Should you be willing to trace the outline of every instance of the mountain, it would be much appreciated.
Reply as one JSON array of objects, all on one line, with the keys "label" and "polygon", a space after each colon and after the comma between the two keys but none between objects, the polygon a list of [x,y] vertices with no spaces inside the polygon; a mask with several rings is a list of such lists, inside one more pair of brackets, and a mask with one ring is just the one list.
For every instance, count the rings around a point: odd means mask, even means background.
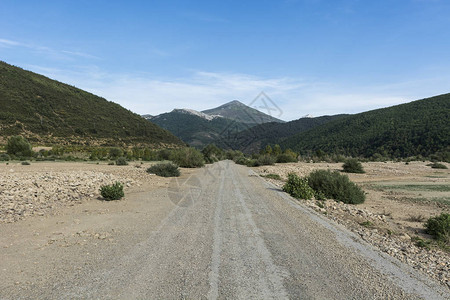
[{"label": "mountain", "polygon": [[0,61],[0,143],[5,143],[8,137],[14,135],[22,135],[34,142],[50,144],[110,145],[118,146],[135,145],[145,145],[153,147],[174,146],[185,145],[182,141],[167,131],[148,121],[115,103],[109,101],[77,88],[19,68]]},{"label": "mountain", "polygon": [[209,144],[214,142],[226,145],[225,141],[238,132],[249,129],[254,126],[267,122],[280,123],[284,121],[275,118],[263,113],[240,102],[235,100],[218,107],[200,112],[190,109],[175,109],[171,112],[162,114],[152,117],[148,117],[149,115],[142,116],[159,126],[168,130],[188,144],[195,147],[201,148]]},{"label": "mountain", "polygon": [[238,131],[246,129],[248,126],[230,119],[207,114],[193,110],[187,109],[174,109],[173,111],[156,116],[151,118],[150,121],[168,130],[188,144],[195,147],[201,148],[213,142],[219,138],[226,128],[237,128]]},{"label": "mountain", "polygon": [[348,115],[339,115],[316,117],[315,118],[309,115],[299,119],[284,123],[276,123],[274,122],[261,124],[236,133],[236,134],[228,139],[221,138],[214,142],[220,147],[243,151],[245,153],[252,153],[257,152],[268,144],[274,145],[280,143],[287,138],[294,135],[311,129]]},{"label": "mountain", "polygon": [[246,105],[236,100],[235,100],[215,108],[202,111],[204,113],[210,115],[214,115],[219,116],[240,122],[245,124],[254,125],[271,122],[283,123],[284,121],[280,120]]},{"label": "mountain", "polygon": [[311,151],[320,150],[330,153],[367,157],[380,156],[395,158],[421,155],[427,157],[438,152],[443,153],[450,151],[450,94],[445,94],[390,107],[347,116],[314,128],[308,131],[294,135],[281,143],[282,148],[290,148],[304,154]]}]

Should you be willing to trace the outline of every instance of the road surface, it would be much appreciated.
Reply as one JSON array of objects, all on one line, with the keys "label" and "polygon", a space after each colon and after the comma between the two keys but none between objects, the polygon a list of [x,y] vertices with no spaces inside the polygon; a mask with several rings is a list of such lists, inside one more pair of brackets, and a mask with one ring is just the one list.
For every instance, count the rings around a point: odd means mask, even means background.
[{"label": "road surface", "polygon": [[[68,235],[46,247],[26,252],[23,258],[28,264],[18,260],[15,264],[0,263],[5,275],[20,272],[13,266],[20,266],[24,283],[4,281],[0,285],[0,299],[33,298],[58,299],[308,299],[445,299],[449,297],[447,290],[400,262],[379,252],[339,225],[305,207],[256,175],[251,170],[228,161],[223,161],[196,171],[189,176],[174,180],[164,189],[129,195],[122,202],[140,206],[136,211],[124,210],[108,214],[84,216],[81,220],[89,228],[101,227],[105,230],[115,230],[114,238],[109,241],[87,239],[71,243],[70,229],[78,223],[63,222],[61,235]],[[107,203],[101,205],[120,205]]]}]

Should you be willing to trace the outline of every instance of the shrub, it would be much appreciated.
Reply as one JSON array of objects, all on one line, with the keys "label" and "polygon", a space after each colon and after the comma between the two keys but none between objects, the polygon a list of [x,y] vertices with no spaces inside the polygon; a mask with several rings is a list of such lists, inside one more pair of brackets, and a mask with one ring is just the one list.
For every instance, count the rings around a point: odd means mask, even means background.
[{"label": "shrub", "polygon": [[276,161],[276,158],[272,156],[265,154],[267,155],[261,155],[257,160],[257,162],[258,166],[265,165],[274,165]]},{"label": "shrub", "polygon": [[7,154],[16,155],[14,156],[23,157],[30,157],[34,154],[33,153],[31,145],[26,139],[21,136],[12,136],[8,141],[6,147]]},{"label": "shrub", "polygon": [[104,185],[100,187],[100,192],[102,197],[109,201],[112,200],[118,200],[124,197],[123,185],[119,182],[117,182],[112,185]]},{"label": "shrub", "polygon": [[167,149],[163,149],[159,151],[157,155],[158,160],[169,160],[171,155],[172,151]]},{"label": "shrub", "polygon": [[247,165],[247,164],[249,161],[249,159],[243,156],[238,156],[240,157],[236,157],[234,160],[235,163],[238,164],[243,165]]},{"label": "shrub", "polygon": [[120,166],[127,165],[128,165],[128,163],[125,157],[119,157],[116,161],[116,165]]},{"label": "shrub", "polygon": [[279,163],[283,163],[298,162],[297,157],[284,153],[285,154],[282,154],[278,155],[276,162]]},{"label": "shrub", "polygon": [[170,159],[172,161],[181,167],[192,168],[198,167],[202,167],[204,164],[203,156],[201,152],[198,150],[194,148],[184,148],[180,149],[177,149],[171,152]]},{"label": "shrub", "polygon": [[292,196],[299,199],[311,199],[314,195],[314,190],[309,186],[308,181],[306,178],[302,178],[297,175],[293,173],[289,173],[291,174],[288,174],[288,179],[286,183],[283,187],[282,190],[288,193]]},{"label": "shrub", "polygon": [[147,170],[147,172],[150,173],[155,174],[162,177],[176,177],[180,176],[180,172],[177,165],[176,165],[172,163],[162,163],[151,166]]},{"label": "shrub", "polygon": [[206,162],[207,163],[213,163],[218,161],[222,159],[224,155],[223,150],[219,148],[214,144],[209,144],[201,151],[203,155]]},{"label": "shrub", "polygon": [[447,166],[441,163],[436,162],[430,165],[432,167],[430,168],[439,169],[448,169]]},{"label": "shrub", "polygon": [[361,163],[356,159],[348,159],[343,165],[343,172],[352,173],[365,173],[365,171],[364,171]]},{"label": "shrub", "polygon": [[109,157],[115,159],[119,157],[123,156],[123,151],[119,148],[110,148],[109,151]]},{"label": "shrub", "polygon": [[109,162],[108,165],[114,165],[116,164],[112,161],[113,162]]},{"label": "shrub", "polygon": [[3,153],[1,154],[0,155],[0,161],[8,161],[10,160],[10,156],[7,154]]},{"label": "shrub", "polygon": [[355,204],[363,203],[365,200],[365,195],[361,188],[354,183],[350,181],[347,175],[343,175],[336,171],[332,172],[329,170],[316,170],[311,173],[308,177],[308,184],[316,193],[322,197],[333,199],[346,203]]},{"label": "shrub", "polygon": [[21,165],[31,165],[31,163],[27,161],[23,161],[22,160]]},{"label": "shrub", "polygon": [[434,217],[429,218],[425,224],[426,232],[431,235],[436,239],[448,243],[450,242],[450,214],[446,213],[441,213],[441,215]]}]

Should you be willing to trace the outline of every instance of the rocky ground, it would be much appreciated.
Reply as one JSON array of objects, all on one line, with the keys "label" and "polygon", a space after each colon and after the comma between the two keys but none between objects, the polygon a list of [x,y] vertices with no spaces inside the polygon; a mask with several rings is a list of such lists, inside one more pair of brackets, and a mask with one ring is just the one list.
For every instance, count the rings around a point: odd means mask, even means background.
[{"label": "rocky ground", "polygon": [[58,213],[58,208],[75,205],[93,199],[101,199],[99,188],[103,185],[111,184],[118,181],[124,185],[125,189],[138,188],[145,184],[161,184],[162,180],[146,172],[147,164],[133,163],[127,166],[108,165],[104,163],[99,164],[56,162],[32,162],[30,166],[12,162],[8,164],[4,163],[0,165],[0,223],[8,223],[23,219],[32,215],[42,215]]},{"label": "rocky ground", "polygon": [[[360,205],[351,205],[329,200],[324,201],[308,200],[299,200],[304,204],[342,224],[359,235],[366,241],[392,256],[425,273],[450,288],[450,253],[432,244],[422,247],[417,245],[419,240],[430,241],[431,237],[426,234],[423,227],[425,220],[431,216],[438,215],[442,212],[450,212],[450,195],[448,191],[450,176],[449,170],[443,170],[431,169],[425,162],[397,163],[363,163],[366,174],[348,174],[351,180],[358,183],[367,192],[367,199],[365,203]],[[259,175],[276,174],[280,176],[282,180],[266,179],[279,187],[283,186],[288,174],[293,172],[302,176],[306,176],[315,169],[323,169],[340,170],[342,164],[320,163],[292,163],[290,164],[278,164],[274,166],[265,166],[253,168]]]}]

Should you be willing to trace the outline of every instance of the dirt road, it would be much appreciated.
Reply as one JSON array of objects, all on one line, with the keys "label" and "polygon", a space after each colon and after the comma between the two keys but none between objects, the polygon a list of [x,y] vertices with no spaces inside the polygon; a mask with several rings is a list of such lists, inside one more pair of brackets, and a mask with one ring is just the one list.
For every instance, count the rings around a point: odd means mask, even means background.
[{"label": "dirt road", "polygon": [[123,299],[141,298],[156,299],[228,299],[415,299],[449,299],[448,290],[424,277],[409,267],[379,252],[337,224],[304,207],[257,176],[247,168],[225,161],[207,167],[171,182],[168,187],[128,195],[125,200],[109,203],[98,201],[69,208],[61,215],[43,219],[34,218],[15,224],[0,224],[2,243],[0,269],[0,299],[35,298],[58,299],[78,298]]}]

